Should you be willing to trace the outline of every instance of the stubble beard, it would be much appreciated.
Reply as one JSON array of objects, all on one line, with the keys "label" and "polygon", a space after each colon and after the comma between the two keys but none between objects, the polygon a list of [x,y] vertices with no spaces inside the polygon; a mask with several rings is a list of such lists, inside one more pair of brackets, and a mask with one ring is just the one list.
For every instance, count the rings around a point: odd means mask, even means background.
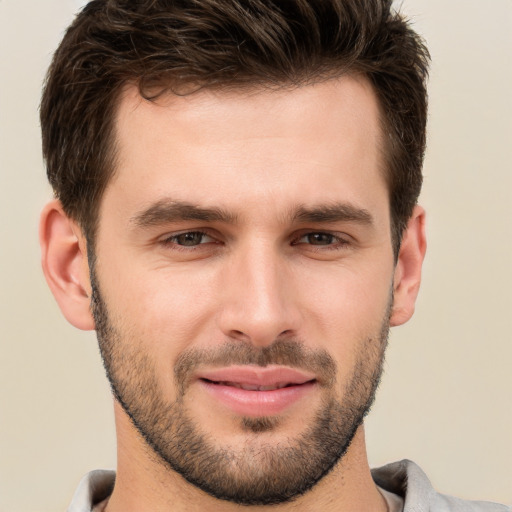
[{"label": "stubble beard", "polygon": [[[289,502],[308,491],[326,475],[345,455],[358,428],[372,405],[381,376],[389,328],[389,304],[379,333],[361,342],[353,374],[341,397],[335,395],[337,369],[333,359],[326,351],[306,349],[299,340],[277,340],[270,346],[257,348],[248,343],[227,343],[219,349],[205,350],[189,350],[178,357],[175,367],[176,401],[166,401],[157,378],[154,363],[149,355],[135,343],[125,343],[119,329],[111,323],[107,307],[100,294],[97,281],[91,270],[92,291],[91,308],[94,316],[100,350],[108,379],[115,397],[147,444],[157,462],[178,473],[189,482],[213,497],[242,505],[268,505]],[[189,416],[185,402],[188,378],[197,366],[208,363],[239,364],[284,364],[317,372],[325,381],[323,401],[310,424],[298,437],[278,443],[269,443],[261,439],[279,428],[279,417],[240,418],[240,430],[247,432],[247,439],[243,447],[218,446],[212,435],[207,433]]]}]

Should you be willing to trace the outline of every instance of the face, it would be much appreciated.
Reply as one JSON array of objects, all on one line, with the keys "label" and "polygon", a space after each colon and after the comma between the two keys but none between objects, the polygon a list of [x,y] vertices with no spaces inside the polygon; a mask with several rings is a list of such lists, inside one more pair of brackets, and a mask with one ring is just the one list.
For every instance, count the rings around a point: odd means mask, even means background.
[{"label": "face", "polygon": [[134,89],[125,90],[117,117],[118,168],[102,199],[92,280],[94,318],[104,362],[117,399],[160,463],[180,473],[190,482],[214,496],[244,504],[267,504],[287,501],[311,488],[344,454],[371,403],[379,379],[390,318],[394,270],[387,188],[383,176],[377,101],[369,85],[361,80],[347,78],[292,90],[221,93],[205,91],[183,98],[163,98],[154,104],[142,100]]}]

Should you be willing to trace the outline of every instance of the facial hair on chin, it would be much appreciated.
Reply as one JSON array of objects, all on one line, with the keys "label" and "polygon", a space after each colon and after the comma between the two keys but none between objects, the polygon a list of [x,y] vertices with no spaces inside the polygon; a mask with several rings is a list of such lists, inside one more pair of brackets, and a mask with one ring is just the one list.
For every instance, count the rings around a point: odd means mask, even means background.
[{"label": "facial hair on chin", "polygon": [[[112,325],[106,304],[100,294],[97,279],[91,269],[92,298],[91,303],[102,358],[114,395],[150,448],[156,460],[166,468],[177,472],[189,482],[213,497],[243,505],[269,505],[291,501],[309,490],[336,465],[346,452],[358,428],[372,405],[381,375],[389,327],[389,305],[379,332],[362,341],[353,374],[340,400],[335,391],[337,368],[332,356],[327,351],[307,349],[299,340],[277,340],[269,346],[260,349],[248,343],[227,343],[223,346],[206,350],[189,349],[178,356],[174,369],[177,397],[175,401],[166,401],[157,378],[154,363],[149,355],[131,339],[128,344],[119,327]],[[276,429],[279,423],[279,418],[241,418],[240,424],[241,430],[253,435],[243,448],[236,449],[218,445],[187,413],[186,394],[194,369],[204,364],[212,365],[253,364],[264,366],[271,364],[287,365],[313,372],[320,377],[324,390],[322,405],[302,434],[283,445],[261,444],[258,434]]]}]

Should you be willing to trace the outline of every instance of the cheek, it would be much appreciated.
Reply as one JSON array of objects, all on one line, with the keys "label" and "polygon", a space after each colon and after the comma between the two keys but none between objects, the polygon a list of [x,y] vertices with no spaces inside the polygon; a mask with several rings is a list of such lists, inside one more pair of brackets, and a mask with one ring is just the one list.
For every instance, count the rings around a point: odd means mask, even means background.
[{"label": "cheek", "polygon": [[133,267],[123,270],[118,269],[116,279],[102,279],[106,287],[104,292],[113,320],[126,332],[137,338],[134,342],[140,345],[151,345],[151,352],[169,358],[170,352],[178,354],[194,340],[204,328],[205,318],[209,317],[212,309],[212,297],[213,291],[208,284],[208,276],[201,272],[181,271],[162,269],[150,271]]},{"label": "cheek", "polygon": [[380,326],[390,299],[392,284],[392,265],[387,266],[381,265],[372,266],[340,266],[321,273],[311,271],[309,276],[302,270],[302,279],[301,293],[303,305],[318,318],[318,322],[331,336],[337,333],[364,331],[372,331],[376,326]]},{"label": "cheek", "polygon": [[315,285],[304,290],[303,309],[307,318],[305,325],[304,338],[309,343],[316,344],[329,352],[337,362],[339,383],[343,386],[349,382],[361,353],[369,349],[368,343],[379,345],[383,327],[388,321],[387,316],[391,298],[391,289],[392,277],[389,269],[380,268],[365,273],[344,269],[330,275],[329,279],[317,280]]},{"label": "cheek", "polygon": [[[146,347],[154,357],[172,363],[181,352],[193,345],[211,345],[222,342],[223,336],[217,330],[216,318],[226,306],[222,299],[227,280],[225,265],[194,262],[189,265],[172,265],[163,261],[156,265],[146,265],[136,258],[116,258],[114,251],[108,265],[101,265],[98,270],[102,293],[108,305],[112,320],[126,338],[125,343],[132,343],[137,347]],[[380,331],[389,299],[391,280],[392,256],[388,260],[382,255],[369,254],[339,264],[314,261],[297,263],[289,260],[283,273],[287,277],[282,284],[285,288],[282,299],[298,310],[301,323],[298,327],[297,336],[310,346],[324,348],[340,361],[351,360],[357,344]],[[243,281],[235,284],[242,293],[246,293]]]}]

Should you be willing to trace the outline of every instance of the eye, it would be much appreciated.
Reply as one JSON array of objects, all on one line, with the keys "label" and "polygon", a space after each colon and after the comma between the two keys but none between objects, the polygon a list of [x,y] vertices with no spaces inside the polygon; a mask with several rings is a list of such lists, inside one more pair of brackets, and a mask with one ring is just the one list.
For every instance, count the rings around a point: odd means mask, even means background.
[{"label": "eye", "polygon": [[337,247],[349,244],[346,240],[330,232],[310,232],[302,235],[293,242],[293,245],[304,244],[315,246],[333,246]]},{"label": "eye", "polygon": [[353,237],[343,232],[321,231],[308,231],[302,230],[291,240],[291,245],[296,247],[300,252],[306,256],[311,257],[316,259],[329,260],[347,256],[355,246]]},{"label": "eye", "polygon": [[216,241],[212,237],[205,233],[200,231],[190,231],[181,233],[168,237],[161,242],[167,245],[175,245],[185,247],[194,247],[203,244],[215,242]]},{"label": "eye", "polygon": [[320,246],[331,245],[337,241],[336,237],[329,233],[320,232],[316,233],[309,233],[301,237],[296,243],[306,243],[312,245]]}]

